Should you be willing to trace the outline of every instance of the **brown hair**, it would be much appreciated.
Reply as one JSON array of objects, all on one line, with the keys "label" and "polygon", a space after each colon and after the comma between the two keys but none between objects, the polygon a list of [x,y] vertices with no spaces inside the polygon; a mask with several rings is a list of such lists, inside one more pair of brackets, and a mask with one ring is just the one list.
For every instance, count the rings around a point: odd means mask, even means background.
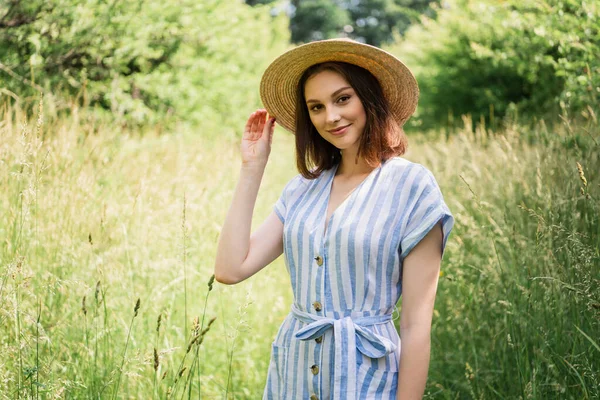
[{"label": "brown hair", "polygon": [[[311,121],[306,103],[304,92],[305,85],[308,79],[321,71],[328,70],[338,73],[353,87],[365,110],[366,116],[366,125],[361,137],[357,157],[362,156],[370,167],[376,167],[379,163],[392,157],[404,154],[407,147],[407,139],[402,127],[394,118],[380,85],[376,78],[367,70],[355,65],[343,62],[326,62],[311,66],[305,71],[300,79],[297,89],[296,102],[296,161],[298,170],[306,179],[313,179],[319,176],[323,171],[331,168],[341,161],[341,155],[339,149],[321,137]],[[309,170],[308,163],[315,165],[313,171]]]}]

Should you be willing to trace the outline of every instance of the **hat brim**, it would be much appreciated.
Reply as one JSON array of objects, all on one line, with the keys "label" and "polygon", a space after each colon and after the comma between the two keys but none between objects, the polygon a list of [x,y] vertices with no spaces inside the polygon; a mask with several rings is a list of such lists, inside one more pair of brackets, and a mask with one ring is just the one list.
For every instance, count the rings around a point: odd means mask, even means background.
[{"label": "hat brim", "polygon": [[316,64],[331,61],[338,61],[357,65],[371,72],[379,82],[383,92],[388,101],[392,113],[399,124],[403,125],[414,112],[418,103],[419,91],[417,81],[408,67],[393,55],[376,47],[346,39],[330,39],[304,44],[286,52],[274,60],[265,71],[262,77],[260,85],[260,94],[263,104],[270,115],[276,117],[278,123],[293,134],[295,130],[296,102],[296,94],[297,86],[302,75],[306,69]]}]

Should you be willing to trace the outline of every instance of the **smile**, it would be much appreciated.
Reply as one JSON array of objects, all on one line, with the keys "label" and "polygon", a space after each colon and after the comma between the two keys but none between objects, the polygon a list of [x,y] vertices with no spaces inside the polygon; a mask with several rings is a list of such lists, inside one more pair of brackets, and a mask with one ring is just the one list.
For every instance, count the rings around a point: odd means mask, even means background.
[{"label": "smile", "polygon": [[348,124],[348,125],[334,129],[335,130],[329,130],[327,131],[334,135],[340,135],[346,132],[348,127],[352,124]]}]

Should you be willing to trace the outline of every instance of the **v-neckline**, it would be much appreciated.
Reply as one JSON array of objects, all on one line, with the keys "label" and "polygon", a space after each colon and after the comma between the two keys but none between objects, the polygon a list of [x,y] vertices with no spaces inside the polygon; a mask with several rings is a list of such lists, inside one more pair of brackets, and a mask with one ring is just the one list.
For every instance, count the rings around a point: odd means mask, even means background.
[{"label": "v-neckline", "polygon": [[371,171],[351,192],[339,205],[334,209],[328,219],[327,214],[328,209],[331,198],[331,194],[335,175],[339,167],[339,163],[335,165],[329,178],[328,186],[327,191],[327,197],[325,205],[324,218],[325,222],[321,221],[321,225],[323,228],[323,237],[330,231],[329,226],[331,222],[337,211],[341,209],[360,188],[360,187],[384,166],[385,160],[380,165]]}]

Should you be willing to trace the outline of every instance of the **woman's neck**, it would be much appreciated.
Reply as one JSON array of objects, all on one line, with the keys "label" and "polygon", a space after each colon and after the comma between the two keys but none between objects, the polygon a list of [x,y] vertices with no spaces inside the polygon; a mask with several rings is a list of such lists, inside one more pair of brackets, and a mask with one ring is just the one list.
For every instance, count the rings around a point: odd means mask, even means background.
[{"label": "woman's neck", "polygon": [[360,157],[359,156],[357,160],[355,154],[352,155],[346,154],[342,151],[342,157],[339,165],[336,172],[336,176],[341,175],[349,179],[355,177],[367,175],[380,165],[372,167],[366,162],[364,158]]}]

